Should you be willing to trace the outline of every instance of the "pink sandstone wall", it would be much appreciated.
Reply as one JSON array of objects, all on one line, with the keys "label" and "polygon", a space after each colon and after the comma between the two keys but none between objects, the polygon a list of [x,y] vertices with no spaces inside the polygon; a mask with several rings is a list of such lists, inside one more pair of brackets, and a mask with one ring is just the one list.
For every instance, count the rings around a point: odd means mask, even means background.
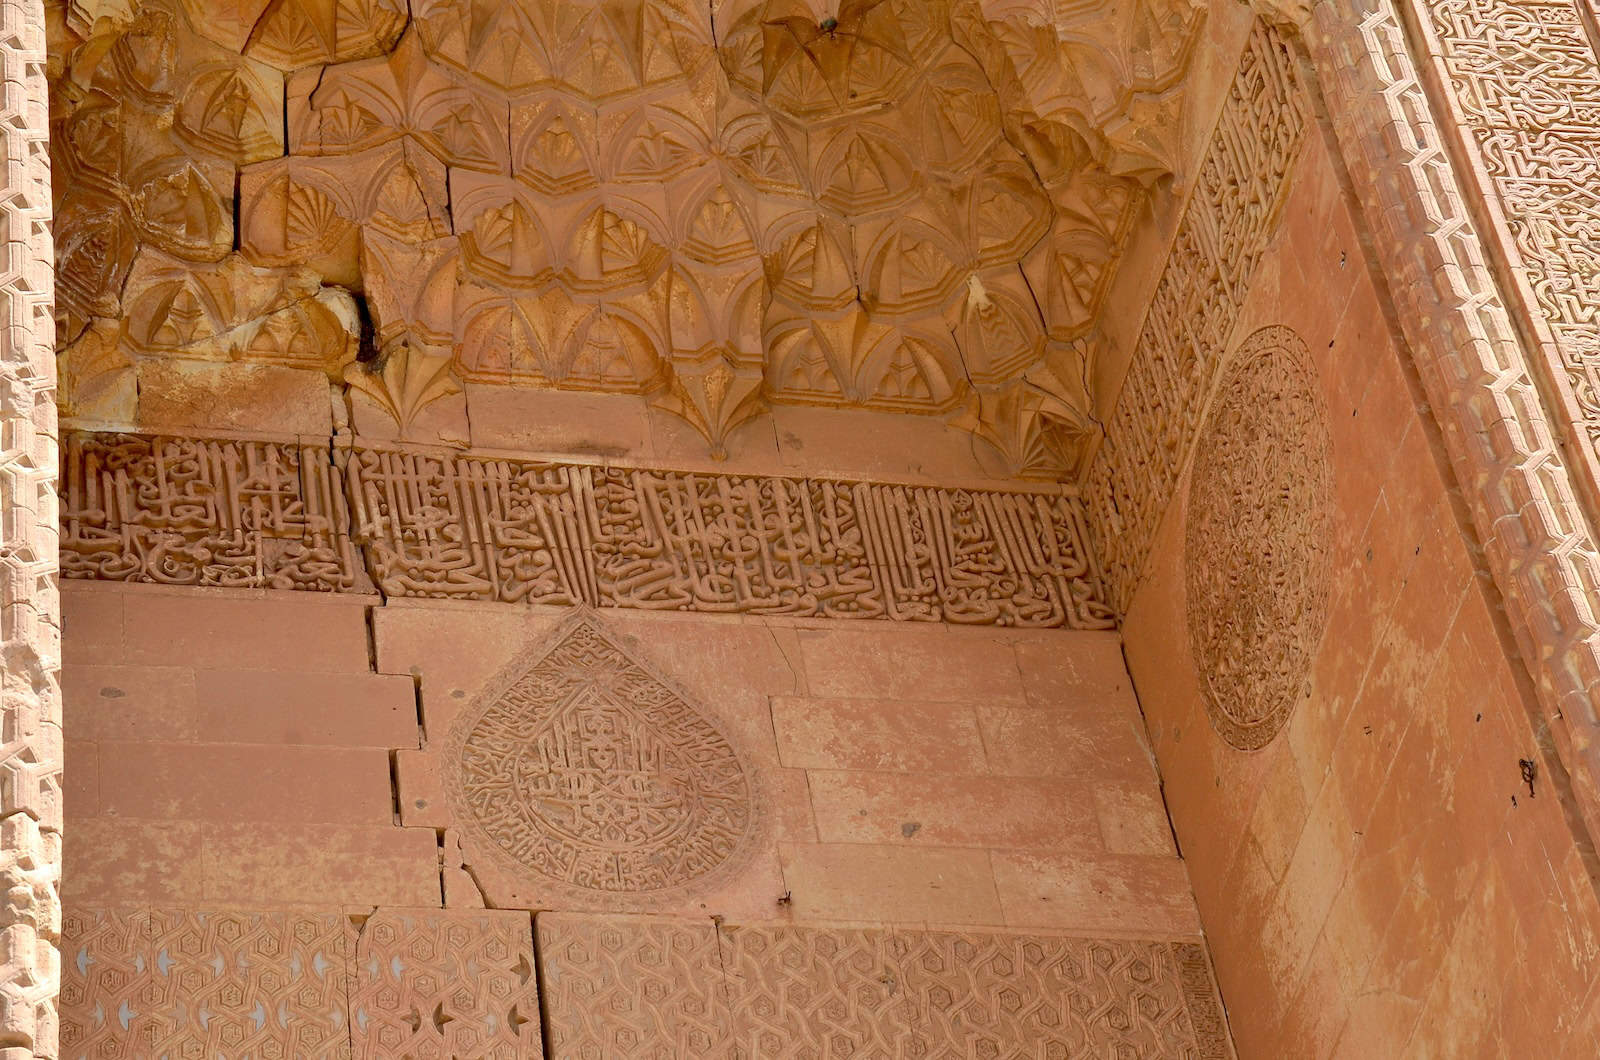
[{"label": "pink sandstone wall", "polygon": [[[1209,724],[1187,632],[1184,549],[1187,484],[1168,512],[1124,627],[1126,655],[1156,753],[1181,851],[1188,864],[1241,1057],[1593,1056],[1600,954],[1600,905],[1583,851],[1568,826],[1560,783],[1530,724],[1528,690],[1444,469],[1429,411],[1420,405],[1324,144],[1313,136],[1295,171],[1288,205],[1233,333],[1235,345],[1262,326],[1287,324],[1309,346],[1330,429],[1334,494],[1329,619],[1311,668],[1309,688],[1274,741],[1254,754],[1232,750]],[[1531,792],[1520,761],[1538,765]]]},{"label": "pink sandstone wall", "polygon": [[[835,1015],[819,1001],[771,1018],[765,997],[849,987],[850,975],[893,984],[880,1003],[851,1003],[859,1042],[892,1040],[919,1056],[934,1042],[981,1032],[1012,1047],[1137,1045],[1141,1055],[1226,1055],[1226,1034],[1213,1008],[1199,922],[1115,634],[619,612],[579,612],[680,693],[738,748],[757,790],[752,849],[711,886],[661,896],[575,891],[487,856],[449,793],[459,721],[506,663],[565,635],[574,609],[400,600],[344,595],[69,582],[65,588],[68,763],[63,1055],[130,1056],[194,1041],[228,1052],[271,1042],[295,1055],[398,1055],[395,1033],[481,1055],[469,1043],[497,1042],[503,1056],[539,1056],[538,1001],[517,1003],[522,1025],[508,1024],[509,1004],[530,986],[537,945],[557,1055],[689,1055],[641,1030],[682,1018],[684,998],[656,992],[656,933],[704,980],[706,953],[719,971],[707,1019],[728,1049],[779,1029],[798,1055]],[[468,975],[474,955],[505,974],[503,988],[453,1002],[442,982]],[[572,999],[620,991],[637,1017],[616,1022],[616,1007]],[[1124,1004],[1128,1022],[1067,1015]],[[722,950],[749,966],[722,982]],[[219,1029],[196,1029],[191,1016],[208,1005]],[[761,954],[807,953],[802,970]],[[259,1002],[277,1013],[264,1027],[248,1018]],[[1029,999],[1022,1014],[995,1007],[1005,996]],[[573,949],[571,933],[617,946]],[[949,1005],[978,1007],[950,1023]]]}]

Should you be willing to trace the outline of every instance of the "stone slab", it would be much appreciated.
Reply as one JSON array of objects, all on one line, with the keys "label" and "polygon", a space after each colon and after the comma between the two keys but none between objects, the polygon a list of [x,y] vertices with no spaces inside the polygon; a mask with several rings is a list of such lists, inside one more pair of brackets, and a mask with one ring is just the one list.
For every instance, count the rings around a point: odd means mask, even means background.
[{"label": "stone slab", "polygon": [[1232,1055],[1204,948],[1198,944],[981,931],[799,926],[548,913],[538,915],[536,929],[553,1057],[727,1057],[808,1060],[995,1057],[1120,1056],[1222,1060]]}]

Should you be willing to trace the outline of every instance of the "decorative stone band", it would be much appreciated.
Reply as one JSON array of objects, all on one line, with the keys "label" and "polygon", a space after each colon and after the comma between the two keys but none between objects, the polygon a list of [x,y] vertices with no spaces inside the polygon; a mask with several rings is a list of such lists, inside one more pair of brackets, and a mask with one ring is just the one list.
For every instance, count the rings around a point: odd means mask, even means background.
[{"label": "decorative stone band", "polygon": [[1406,31],[1391,0],[1331,0],[1317,6],[1308,35],[1346,165],[1375,236],[1374,242],[1397,305],[1400,320],[1506,607],[1506,613],[1536,685],[1547,730],[1571,778],[1576,801],[1593,837],[1600,829],[1600,722],[1595,705],[1600,688],[1600,553],[1591,516],[1580,500],[1572,467],[1554,435],[1549,410],[1561,405],[1540,391],[1540,378],[1487,263],[1488,257],[1436,116],[1417,74]]},{"label": "decorative stone band", "polygon": [[718,921],[552,913],[500,910],[377,910],[365,920],[319,912],[77,908],[66,915],[62,1039],[72,1057],[226,1056],[383,1058],[401,1056],[506,1058],[571,1057],[787,1060],[792,1057],[1136,1056],[1162,1060],[1230,1060],[1233,1054],[1205,947],[1192,941],[1069,938],[982,931],[742,925]]},{"label": "decorative stone band", "polygon": [[706,474],[512,459],[463,452],[376,447],[332,448],[324,440],[199,438],[68,432],[64,457],[62,568],[67,577],[194,585],[385,593],[392,596],[671,610],[1097,629],[1116,625],[1088,548],[1080,502],[1066,492],[942,488],[838,480]]},{"label": "decorative stone band", "polygon": [[998,1057],[1135,1056],[1156,1059],[1230,1060],[1233,1054],[1203,945],[1187,942],[1071,938],[969,930],[779,926],[545,912],[535,918],[546,1032],[553,1057],[760,1057],[766,1060],[815,1057]]},{"label": "decorative stone band", "polygon": [[1198,433],[1203,408],[1258,263],[1274,231],[1287,188],[1287,180],[1311,121],[1291,48],[1277,32],[1258,21],[1249,38],[1154,295],[1116,405],[1106,424],[1105,437],[1091,467],[1085,493],[1096,543],[1118,612],[1125,611],[1139,582],[1155,536]]},{"label": "decorative stone band", "polygon": [[46,1057],[56,1056],[61,802],[60,622],[56,580],[56,431],[53,290],[45,13],[40,0],[6,0],[0,7],[0,70],[5,88],[0,100],[0,150],[5,168],[0,210],[5,235],[3,272],[0,276],[0,406],[3,410],[0,453],[0,644],[5,660],[0,726],[5,734],[0,751],[0,884],[6,896],[0,914],[0,1054]]},{"label": "decorative stone band", "polygon": [[1548,359],[1559,396],[1572,402],[1562,417],[1576,424],[1580,452],[1573,455],[1574,468],[1594,475],[1600,436],[1600,167],[1600,65],[1590,33],[1600,32],[1594,0],[1409,0],[1423,80],[1450,124],[1464,134],[1457,143],[1467,164],[1457,169],[1465,190],[1484,206],[1486,248],[1504,255],[1507,299]]}]

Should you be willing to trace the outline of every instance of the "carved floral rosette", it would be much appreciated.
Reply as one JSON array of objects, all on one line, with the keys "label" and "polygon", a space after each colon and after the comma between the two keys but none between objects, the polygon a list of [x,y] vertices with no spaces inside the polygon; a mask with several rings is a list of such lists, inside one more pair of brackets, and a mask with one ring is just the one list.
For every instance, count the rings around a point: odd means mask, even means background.
[{"label": "carved floral rosette", "polygon": [[1315,366],[1303,341],[1288,327],[1266,327],[1252,334],[1226,362],[1199,436],[1189,482],[1184,551],[1185,591],[1189,639],[1211,723],[1224,740],[1241,751],[1266,747],[1286,722],[1304,687],[1327,623],[1332,563],[1333,483],[1330,437]]},{"label": "carved floral rosette", "polygon": [[755,851],[770,848],[772,820],[759,771],[733,725],[656,668],[640,645],[608,628],[594,609],[584,606],[567,618],[554,632],[521,651],[490,680],[450,726],[441,767],[452,816],[461,832],[463,852],[476,873],[497,872],[505,882],[491,890],[511,893],[536,907],[680,913],[690,900],[718,891],[746,870]]}]

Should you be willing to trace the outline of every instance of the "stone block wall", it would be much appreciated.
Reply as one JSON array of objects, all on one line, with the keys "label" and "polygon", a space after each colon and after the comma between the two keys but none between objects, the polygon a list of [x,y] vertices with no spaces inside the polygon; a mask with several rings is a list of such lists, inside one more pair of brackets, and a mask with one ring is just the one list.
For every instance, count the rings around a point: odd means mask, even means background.
[{"label": "stone block wall", "polygon": [[[200,1046],[227,1055],[358,1056],[440,1055],[565,1056],[849,1055],[823,1041],[896,1043],[887,1055],[967,1055],[969,1049],[1132,1046],[1148,1056],[1229,1055],[1198,920],[1116,634],[584,609],[73,581],[65,589],[68,762],[63,1056],[142,1056]],[[738,829],[716,816],[706,835],[738,834],[727,862],[704,873],[634,859],[618,885],[580,886],[550,859],[497,850],[511,819],[476,800],[470,777],[492,782],[496,710],[516,700],[532,673],[555,700],[573,690],[574,718],[591,735],[669,702],[683,715],[643,742],[667,766],[697,755],[697,798],[744,800]],[[521,809],[578,846],[600,835],[553,804],[604,811],[589,774],[559,748],[574,729],[537,730],[510,742],[538,749],[545,804]],[[690,972],[708,998],[706,1051],[677,1052],[681,1003],[654,994],[652,960],[683,947],[699,955]],[[628,688],[619,715],[580,698],[598,665],[602,688]],[[706,780],[725,742],[744,784]],[[848,1018],[820,1000],[829,989],[855,999]],[[610,989],[634,998],[625,1018],[603,998]],[[852,981],[877,985],[879,1000],[857,996]],[[770,1052],[758,1043],[774,1033],[788,1044]],[[541,988],[552,1025],[538,1023]],[[700,842],[674,834],[673,851]]]},{"label": "stone block wall", "polygon": [[[1196,594],[1196,565],[1226,565],[1224,556],[1195,553],[1197,492],[1192,466],[1166,515],[1124,625],[1127,657],[1160,766],[1181,851],[1188,863],[1241,1056],[1581,1056],[1592,1050],[1600,907],[1558,759],[1546,751],[1527,681],[1438,443],[1437,432],[1386,314],[1386,293],[1371,275],[1332,160],[1315,138],[1297,167],[1279,231],[1266,251],[1229,342],[1230,355],[1263,327],[1286,328],[1302,344],[1310,369],[1304,378],[1325,416],[1329,481],[1327,536],[1310,552],[1322,568],[1274,585],[1278,595],[1296,591],[1296,580],[1326,578],[1323,617],[1304,659],[1281,629],[1269,635],[1272,666],[1292,678],[1284,727],[1253,752],[1237,750],[1220,733],[1200,675],[1217,678],[1196,652],[1216,620]],[[1274,538],[1264,553],[1302,548],[1293,538]]]},{"label": "stone block wall", "polygon": [[73,629],[63,676],[73,768],[67,797],[78,834],[66,856],[74,862],[67,897],[75,902],[186,906],[338,909],[439,904],[438,843],[430,832],[395,829],[390,774],[390,750],[417,742],[415,699],[411,681],[374,675],[369,664],[365,598],[308,596],[285,599],[245,593],[202,594],[144,586],[140,592],[96,584],[68,586],[68,623]]}]

